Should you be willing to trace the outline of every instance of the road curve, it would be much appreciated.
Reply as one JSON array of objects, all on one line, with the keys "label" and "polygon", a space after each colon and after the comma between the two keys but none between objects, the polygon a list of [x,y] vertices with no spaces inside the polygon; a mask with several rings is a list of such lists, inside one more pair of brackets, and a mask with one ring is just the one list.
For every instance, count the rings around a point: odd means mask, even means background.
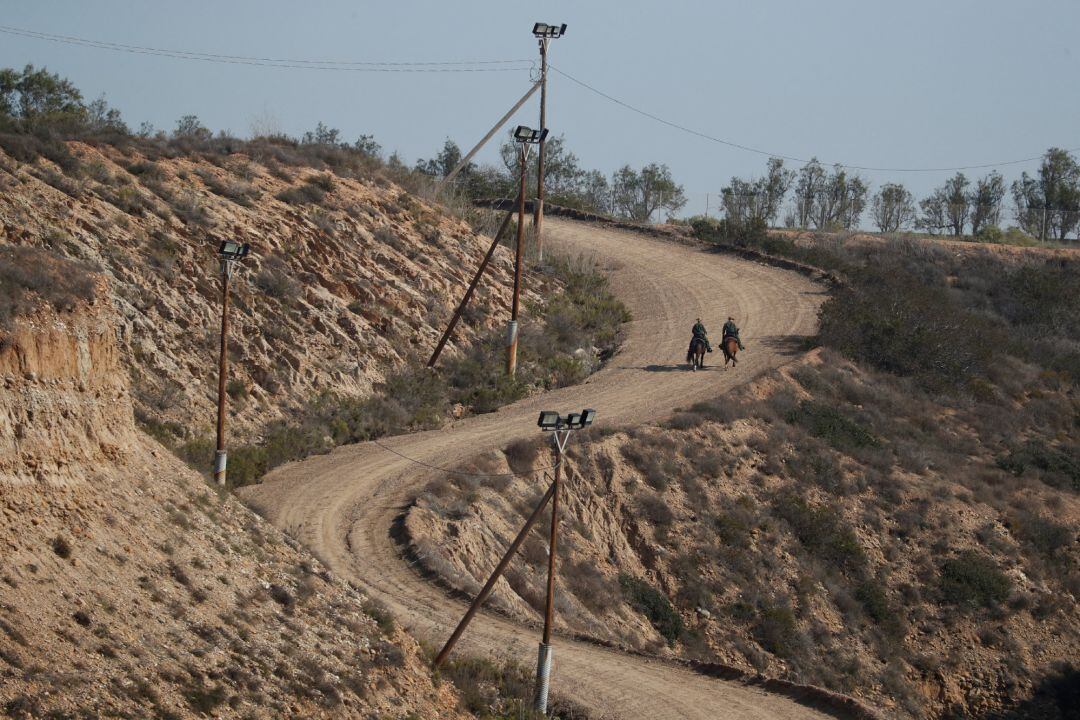
[{"label": "road curve", "polygon": [[[535,419],[540,408],[566,411],[596,407],[600,424],[623,425],[657,420],[701,397],[714,397],[794,358],[801,337],[813,332],[825,288],[796,273],[630,232],[547,217],[544,228],[549,248],[592,255],[611,272],[612,288],[633,312],[622,350],[585,384],[530,398],[490,414],[465,419],[440,430],[397,437],[382,441],[397,452],[443,467],[536,432]],[[413,634],[441,644],[464,612],[465,604],[425,581],[402,557],[390,535],[391,525],[431,477],[431,472],[369,442],[336,449],[333,453],[278,468],[260,484],[239,491],[244,500],[319,556],[336,573],[352,580],[383,601]],[[828,717],[791,700],[747,685],[705,677],[681,667],[563,638],[554,640],[552,686],[557,692],[606,715],[624,718],[765,720]],[[455,652],[511,658],[528,666],[535,662],[537,633],[495,614],[479,613]],[[738,319],[747,348],[735,370],[712,366],[694,374],[683,366],[690,327],[697,316],[716,334],[728,314]],[[719,352],[706,357],[715,364]]]}]

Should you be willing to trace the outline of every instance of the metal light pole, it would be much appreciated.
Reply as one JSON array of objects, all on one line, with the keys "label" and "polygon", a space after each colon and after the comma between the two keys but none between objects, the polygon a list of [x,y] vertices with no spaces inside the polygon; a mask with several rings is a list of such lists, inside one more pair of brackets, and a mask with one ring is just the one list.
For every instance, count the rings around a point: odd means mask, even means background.
[{"label": "metal light pole", "polygon": [[227,454],[225,450],[225,418],[227,363],[228,315],[229,299],[229,283],[234,263],[246,256],[250,250],[250,244],[231,241],[223,241],[218,249],[221,259],[222,285],[222,312],[219,366],[217,436],[214,473],[217,484],[224,486],[226,481]]},{"label": "metal light pole", "polygon": [[511,315],[507,331],[507,353],[506,372],[512,377],[516,373],[518,330],[518,317],[522,279],[524,242],[525,196],[528,145],[542,142],[548,130],[534,130],[524,126],[518,126],[514,132],[515,141],[520,144],[520,159],[517,231],[514,282]]},{"label": "metal light pole", "polygon": [[595,417],[595,410],[587,409],[579,413],[573,413],[561,418],[557,412],[546,411],[541,413],[538,424],[544,431],[552,431],[557,460],[554,471],[554,481],[552,487],[552,517],[550,531],[547,588],[545,607],[545,616],[542,639],[538,651],[537,672],[534,701],[534,710],[540,713],[546,713],[552,660],[551,643],[551,633],[553,626],[555,582],[555,561],[557,550],[558,503],[561,484],[561,466],[567,442],[572,431],[591,425]]},{"label": "metal light pole", "polygon": [[[544,23],[535,23],[533,33],[538,40],[541,62],[541,93],[539,126],[541,131],[546,130],[547,58],[548,43],[551,39],[561,37],[566,31],[566,24],[556,25],[551,25]],[[537,196],[535,202],[533,224],[538,260],[543,262],[543,240],[542,231],[545,191],[545,140],[541,138],[538,150]]]}]

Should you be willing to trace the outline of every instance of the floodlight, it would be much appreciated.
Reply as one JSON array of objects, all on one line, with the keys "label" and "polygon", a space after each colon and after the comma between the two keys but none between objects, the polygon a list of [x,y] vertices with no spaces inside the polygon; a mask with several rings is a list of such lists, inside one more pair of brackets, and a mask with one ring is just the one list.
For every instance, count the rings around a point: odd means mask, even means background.
[{"label": "floodlight", "polygon": [[529,143],[533,144],[538,143],[544,140],[548,132],[547,128],[540,130],[533,129],[523,125],[517,127],[514,131],[513,136],[516,141],[522,143]]},{"label": "floodlight", "polygon": [[560,422],[560,418],[558,413],[554,411],[541,411],[538,420],[538,426],[543,430],[553,430],[558,428]]},{"label": "floodlight", "polygon": [[533,33],[536,38],[558,38],[565,34],[567,25],[564,23],[560,25],[553,25],[538,22],[534,24]]},{"label": "floodlight", "polygon": [[221,242],[218,253],[226,260],[238,260],[243,258],[250,252],[250,245],[247,243],[241,243],[234,241],[226,240]]},{"label": "floodlight", "polygon": [[595,420],[596,412],[594,409],[584,409],[581,414],[581,419],[582,427],[588,426],[592,424]]},{"label": "floodlight", "polygon": [[582,427],[582,417],[580,413],[571,413],[566,416],[566,424],[571,428],[577,429]]}]

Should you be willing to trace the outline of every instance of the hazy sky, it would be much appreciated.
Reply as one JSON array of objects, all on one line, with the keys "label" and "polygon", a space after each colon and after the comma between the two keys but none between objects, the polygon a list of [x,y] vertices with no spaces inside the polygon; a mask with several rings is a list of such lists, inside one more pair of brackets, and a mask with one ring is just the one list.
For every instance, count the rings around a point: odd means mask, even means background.
[{"label": "hazy sky", "polygon": [[[234,55],[361,61],[425,61],[536,58],[533,21],[568,23],[567,36],[552,43],[551,64],[629,104],[715,137],[795,157],[876,167],[938,167],[990,163],[1039,155],[1049,146],[1080,148],[1080,1],[912,0],[885,3],[874,0],[758,0],[752,2],[561,2],[534,3],[417,1],[275,0],[161,2],[157,0],[3,0],[1,25],[133,45]],[[89,99],[103,93],[133,127],[145,120],[170,131],[181,114],[196,113],[209,127],[247,136],[255,120],[297,135],[320,121],[341,129],[347,140],[368,132],[388,151],[397,150],[410,162],[433,155],[447,136],[468,149],[528,87],[529,71],[472,73],[377,73],[268,68],[122,53],[0,34],[0,65],[20,67],[29,61],[71,78]],[[550,79],[548,127],[563,135],[584,166],[609,173],[624,163],[666,162],[692,198],[686,211],[701,212],[706,192],[718,193],[732,175],[760,175],[766,157],[703,140],[638,116],[554,74]],[[875,186],[899,179],[920,197],[942,182],[948,173],[860,172]],[[538,100],[532,100],[514,120],[537,125]],[[1037,164],[999,168],[1009,181]],[[492,147],[480,159],[497,161]]]}]

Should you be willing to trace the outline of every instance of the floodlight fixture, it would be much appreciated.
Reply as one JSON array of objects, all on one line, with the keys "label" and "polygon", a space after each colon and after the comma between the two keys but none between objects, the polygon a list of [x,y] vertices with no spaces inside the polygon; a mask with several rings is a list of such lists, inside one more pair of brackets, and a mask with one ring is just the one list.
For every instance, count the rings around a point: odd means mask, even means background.
[{"label": "floodlight fixture", "polygon": [[557,411],[541,411],[538,420],[538,426],[543,430],[554,430],[558,428],[560,424],[560,417]]},{"label": "floodlight fixture", "polygon": [[566,416],[565,421],[566,426],[572,429],[577,429],[582,427],[581,420],[581,413],[571,413]]},{"label": "floodlight fixture", "polygon": [[542,142],[546,137],[549,129],[545,128],[539,130],[530,128],[526,126],[518,125],[513,134],[515,140],[520,143],[525,143],[534,144]]},{"label": "floodlight fixture", "polygon": [[226,260],[239,260],[247,256],[250,250],[250,244],[233,241],[229,240],[221,241],[218,252]]},{"label": "floodlight fixture", "polygon": [[535,37],[543,39],[548,38],[552,39],[560,37],[565,34],[567,26],[565,23],[558,25],[536,22],[532,31]]},{"label": "floodlight fixture", "polygon": [[584,409],[581,414],[582,428],[590,425],[595,421],[596,411],[593,409]]}]

